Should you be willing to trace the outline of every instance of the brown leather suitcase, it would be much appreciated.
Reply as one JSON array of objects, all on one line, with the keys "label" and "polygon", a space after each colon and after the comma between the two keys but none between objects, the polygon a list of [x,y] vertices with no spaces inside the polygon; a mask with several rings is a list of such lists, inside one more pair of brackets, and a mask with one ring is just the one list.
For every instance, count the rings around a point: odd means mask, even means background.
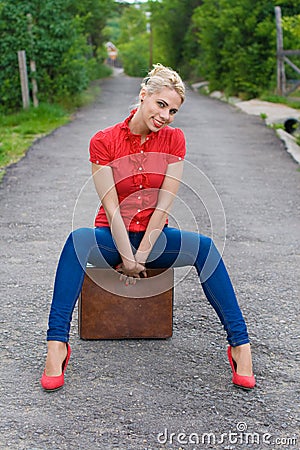
[{"label": "brown leather suitcase", "polygon": [[114,269],[101,269],[93,267],[87,267],[81,294],[79,298],[78,318],[80,338],[87,339],[168,338],[172,336],[173,326],[173,301],[174,269],[147,269],[148,278],[139,279],[135,285],[125,286],[119,279],[119,275]]}]

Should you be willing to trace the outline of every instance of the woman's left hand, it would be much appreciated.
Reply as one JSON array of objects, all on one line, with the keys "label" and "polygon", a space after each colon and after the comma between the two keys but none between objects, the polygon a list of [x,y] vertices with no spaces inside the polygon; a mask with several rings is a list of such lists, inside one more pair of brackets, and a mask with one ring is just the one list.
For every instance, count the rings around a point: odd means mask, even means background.
[{"label": "woman's left hand", "polygon": [[119,264],[116,268],[116,269],[120,274],[120,281],[124,282],[125,286],[132,285],[136,284],[136,281],[141,278],[141,274],[142,274],[144,278],[148,276],[147,275],[145,267],[141,264],[136,262],[130,267],[129,267],[123,263]]}]

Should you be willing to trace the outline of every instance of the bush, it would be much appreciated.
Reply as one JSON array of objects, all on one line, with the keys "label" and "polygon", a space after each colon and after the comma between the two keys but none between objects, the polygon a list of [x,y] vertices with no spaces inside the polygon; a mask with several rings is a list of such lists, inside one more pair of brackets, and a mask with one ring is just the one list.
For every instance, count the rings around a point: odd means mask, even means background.
[{"label": "bush", "polygon": [[[0,31],[1,35],[0,46],[1,61],[0,66],[0,110],[4,111],[15,110],[21,106],[21,90],[20,86],[17,54],[18,50],[25,50],[30,82],[29,63],[30,59],[35,60],[37,69],[36,76],[39,93],[39,100],[46,102],[57,102],[64,98],[73,96],[83,91],[87,86],[90,80],[96,78],[99,70],[100,62],[95,56],[97,49],[95,45],[87,45],[87,35],[85,31],[86,19],[74,13],[74,5],[79,2],[72,0],[29,0],[19,2],[12,0],[0,0]],[[30,13],[33,21],[29,21],[28,14]],[[102,0],[98,0],[95,8],[100,4]]]},{"label": "bush", "polygon": [[196,9],[193,18],[194,24],[197,28],[198,41],[203,53],[200,68],[201,74],[209,80],[211,89],[223,89],[229,95],[243,95],[243,97],[249,97],[257,95],[260,91],[269,87],[274,80],[276,65],[276,58],[274,50],[276,46],[276,31],[274,21],[274,9],[271,1],[254,2],[250,0],[235,0],[231,1],[219,0],[214,5],[208,0],[204,0],[203,5]]},{"label": "bush", "polygon": [[119,46],[119,55],[123,65],[124,71],[127,75],[137,77],[143,77],[147,74],[149,66],[149,52],[148,48],[149,44],[147,38],[145,39],[136,39],[130,42]]},{"label": "bush", "polygon": [[119,38],[116,44],[119,50],[118,57],[122,62],[125,73],[130,76],[141,77],[145,76],[149,69],[149,33],[147,33],[146,18],[145,10],[143,6],[138,9],[131,5],[126,7],[125,8],[119,22],[120,31]]},{"label": "bush", "polygon": [[244,99],[260,95],[261,92],[274,89],[276,85],[276,33],[274,7],[277,3],[282,6],[283,15],[292,14],[300,10],[299,2],[283,0],[263,0],[259,2],[251,0],[203,0],[202,5],[194,10],[192,25],[197,35],[199,63],[194,62],[194,67],[197,67],[199,77],[207,79],[210,84],[210,89],[224,90],[227,95],[241,95]]}]

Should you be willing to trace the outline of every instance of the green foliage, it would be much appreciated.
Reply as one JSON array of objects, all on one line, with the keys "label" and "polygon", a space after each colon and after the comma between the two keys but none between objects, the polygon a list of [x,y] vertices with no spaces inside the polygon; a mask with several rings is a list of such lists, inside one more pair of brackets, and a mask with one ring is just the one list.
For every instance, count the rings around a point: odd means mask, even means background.
[{"label": "green foliage", "polygon": [[157,60],[156,56],[157,54],[161,62],[171,66],[175,69],[183,68],[187,63],[187,59],[183,58],[187,46],[191,44],[193,48],[194,38],[191,34],[189,42],[184,41],[191,22],[191,18],[194,9],[203,2],[199,0],[163,0],[158,2],[150,2],[152,14],[152,21],[154,33],[154,59]]},{"label": "green foliage", "polygon": [[[289,49],[300,49],[300,14],[290,17],[283,17],[282,23],[284,42],[284,48]],[[299,79],[299,75],[297,75],[295,71],[288,65],[285,66],[286,75],[287,79]],[[294,64],[300,67],[300,56],[291,56],[290,58]]]},{"label": "green foliage", "polygon": [[294,98],[285,97],[274,94],[263,94],[260,96],[261,100],[273,103],[276,103],[285,104],[291,107],[291,108],[300,109],[300,97],[298,101],[297,99],[293,97]]},{"label": "green foliage", "polygon": [[[134,6],[123,6],[119,23],[119,32],[117,33],[115,28],[110,28],[113,36],[117,36],[117,42],[112,38],[120,51],[120,55],[124,69],[127,74],[140,77],[146,74],[150,67],[150,39],[149,26],[151,26],[153,46],[152,47],[152,59],[153,63],[159,62],[179,70],[184,44],[184,38],[192,13],[194,7],[200,4],[199,0],[164,0],[160,1],[150,0],[146,3],[140,4],[138,8]],[[151,13],[151,18],[147,20],[146,13]],[[110,25],[116,25],[116,21]]]},{"label": "green foliage", "polygon": [[149,68],[149,60],[150,56],[149,47],[149,33],[147,33],[147,25],[146,10],[141,7],[139,9],[129,5],[123,12],[119,22],[120,32],[118,41],[116,43],[119,50],[119,56],[122,62],[125,73],[131,76],[141,77],[145,76]]},{"label": "green foliage", "polygon": [[121,43],[128,42],[134,40],[138,37],[146,33],[146,25],[147,21],[145,11],[141,8],[138,9],[133,6],[129,6],[124,12],[121,18],[120,23],[120,33],[119,42]]},{"label": "green foliage", "polygon": [[[35,60],[37,69],[36,75],[39,92],[39,100],[46,102],[57,102],[76,95],[84,90],[91,79],[97,78],[99,68],[103,60],[103,53],[98,52],[102,45],[101,32],[108,14],[109,6],[113,5],[113,0],[42,0],[27,0],[20,2],[12,0],[0,0],[0,52],[1,56],[0,69],[0,110],[5,111],[18,109],[21,105],[21,93],[18,68],[17,50],[26,50],[28,73],[29,71],[29,60]],[[31,13],[32,21],[27,17]]]},{"label": "green foliage", "polygon": [[104,41],[103,30],[106,25],[108,17],[109,17],[114,7],[114,2],[111,0],[72,0],[69,9],[73,17],[79,16],[82,22],[84,32],[91,49],[93,55],[97,60],[98,56],[98,50],[103,45]]},{"label": "green foliage", "polygon": [[120,18],[116,13],[113,17],[109,18],[106,25],[103,29],[103,36],[105,37],[106,41],[110,41],[114,43],[118,42],[118,41],[120,37]]},{"label": "green foliage", "polygon": [[146,76],[149,68],[149,59],[148,40],[144,36],[139,39],[135,39],[125,44],[121,44],[119,47],[120,55],[125,73],[129,75],[129,76],[142,77]]},{"label": "green foliage", "polygon": [[[12,114],[0,114],[0,181],[5,172],[4,168],[8,165],[17,161],[24,156],[27,150],[36,139],[46,135],[55,129],[71,120],[72,114],[75,108],[87,105],[93,102],[100,92],[99,81],[93,81],[89,86],[87,90],[77,94],[71,98],[69,97],[65,98],[61,101],[62,105],[40,103],[38,108],[31,107],[27,110],[21,110],[20,112]],[[111,75],[111,69],[106,66],[101,66],[104,68],[103,76]]]},{"label": "green foliage", "polygon": [[241,95],[245,98],[258,95],[260,91],[269,87],[274,79],[276,65],[274,51],[276,44],[273,1],[266,0],[262,1],[244,0],[217,0],[213,2],[204,0],[203,5],[195,10],[193,17],[193,21],[197,30],[197,37],[202,50],[202,62],[200,66],[201,75],[209,80],[211,89],[223,89],[229,95]]},{"label": "green foliage", "polygon": [[[278,4],[282,8],[285,48],[300,48],[299,39],[299,18],[295,15],[300,14],[300,4],[298,0],[161,0],[157,2],[151,1],[151,5],[154,40],[154,61],[158,61],[157,54],[162,63],[169,65],[180,71],[183,76],[191,80],[205,79],[209,81],[211,90],[225,90],[226,95],[238,95],[244,99],[259,95],[265,91],[274,89],[276,82],[276,32],[274,7]],[[293,71],[288,68],[287,72],[289,77]],[[299,65],[298,59],[293,57],[293,61]]]},{"label": "green foliage", "polygon": [[290,17],[283,17],[282,21],[282,25],[284,32],[284,38],[289,41],[288,42],[286,46],[285,44],[285,47],[292,48],[299,48],[300,44],[300,14]]}]

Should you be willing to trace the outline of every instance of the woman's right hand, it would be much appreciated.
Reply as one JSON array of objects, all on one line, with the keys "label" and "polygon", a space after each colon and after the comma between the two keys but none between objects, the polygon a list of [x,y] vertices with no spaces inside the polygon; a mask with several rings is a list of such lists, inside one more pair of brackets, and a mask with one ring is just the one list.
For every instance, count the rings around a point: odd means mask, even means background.
[{"label": "woman's right hand", "polygon": [[136,280],[140,278],[142,273],[144,278],[148,276],[147,275],[146,270],[144,265],[135,261],[124,260],[123,262],[116,267],[116,269],[120,274],[120,281],[124,281],[125,285],[134,284],[136,283]]}]

